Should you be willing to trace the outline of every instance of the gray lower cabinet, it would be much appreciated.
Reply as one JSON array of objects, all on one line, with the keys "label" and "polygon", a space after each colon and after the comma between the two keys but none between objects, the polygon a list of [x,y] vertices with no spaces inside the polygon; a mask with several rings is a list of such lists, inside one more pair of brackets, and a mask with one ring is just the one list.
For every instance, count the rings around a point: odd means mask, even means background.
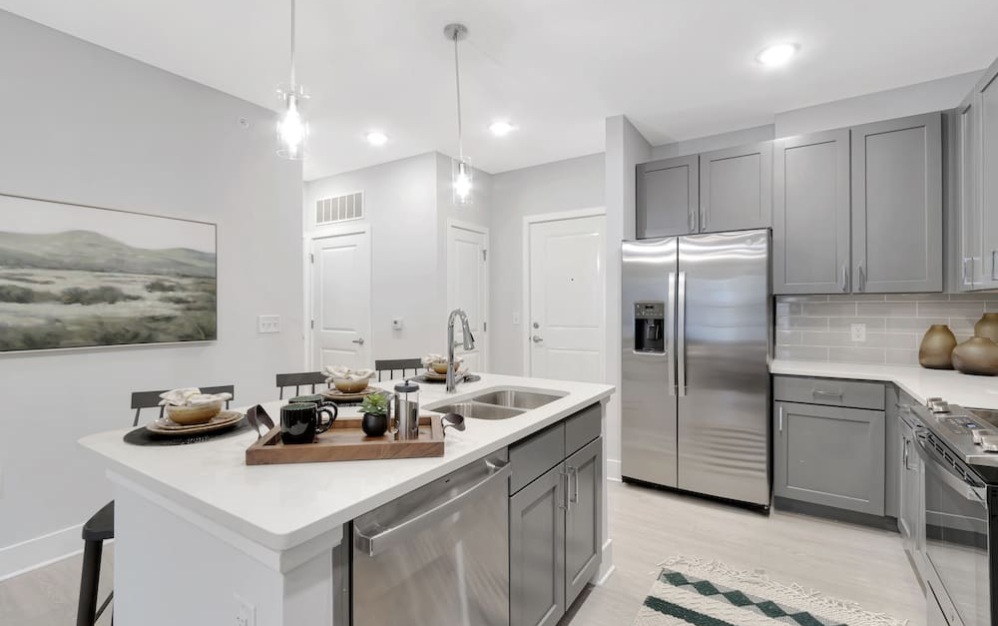
[{"label": "gray lower cabinet", "polygon": [[780,294],[835,293],[850,292],[850,171],[849,130],[839,130],[776,140],[774,144],[773,293]]},{"label": "gray lower cabinet", "polygon": [[774,495],[793,500],[880,516],[885,513],[885,415],[883,410],[856,409],[831,406],[776,402],[774,414],[774,482]]},{"label": "gray lower cabinet", "polygon": [[602,501],[602,438],[598,438],[567,458],[564,464],[568,475],[569,501],[566,516],[565,551],[565,563],[566,607],[571,605],[598,571],[601,561],[602,515],[600,505]]},{"label": "gray lower cabinet", "polygon": [[772,220],[772,142],[766,141],[753,144],[701,154],[699,158],[700,162],[700,232],[717,232],[770,227]]},{"label": "gray lower cabinet", "polygon": [[510,498],[510,626],[554,626],[564,614],[566,606],[565,599],[565,481],[564,464],[559,464]]},{"label": "gray lower cabinet", "polygon": [[852,159],[852,259],[854,292],[888,293],[939,292],[943,287],[942,138],[942,114],[935,113],[865,125],[851,129]]},{"label": "gray lower cabinet", "polygon": [[699,159],[697,155],[693,155],[640,164],[636,168],[636,238],[645,239],[694,233],[699,231]]}]

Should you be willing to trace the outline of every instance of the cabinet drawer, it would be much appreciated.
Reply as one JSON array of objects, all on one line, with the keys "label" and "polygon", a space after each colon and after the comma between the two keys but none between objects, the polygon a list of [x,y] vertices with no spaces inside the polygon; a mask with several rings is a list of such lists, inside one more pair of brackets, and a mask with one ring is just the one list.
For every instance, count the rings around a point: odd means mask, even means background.
[{"label": "cabinet drawer", "polygon": [[561,422],[510,447],[509,454],[509,459],[512,466],[512,473],[510,479],[510,494],[514,494],[555,466],[561,463],[566,458],[565,447],[565,423]]},{"label": "cabinet drawer", "polygon": [[571,455],[578,450],[601,435],[602,405],[597,403],[580,411],[566,420],[565,447],[567,455]]},{"label": "cabinet drawer", "polygon": [[848,381],[844,380],[777,376],[774,380],[774,399],[781,401],[880,410],[885,408],[885,390],[884,383]]}]

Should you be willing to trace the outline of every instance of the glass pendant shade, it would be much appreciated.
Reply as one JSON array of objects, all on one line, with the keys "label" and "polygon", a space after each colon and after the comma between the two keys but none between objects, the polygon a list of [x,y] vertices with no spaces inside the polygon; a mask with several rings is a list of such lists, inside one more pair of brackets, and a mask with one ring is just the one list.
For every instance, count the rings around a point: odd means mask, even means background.
[{"label": "glass pendant shade", "polygon": [[278,94],[282,103],[281,112],[277,123],[278,155],[291,160],[299,160],[303,158],[309,129],[304,117],[304,103],[308,98],[300,84],[289,88],[278,88]]},{"label": "glass pendant shade", "polygon": [[473,205],[473,170],[469,157],[461,157],[452,161],[453,201],[456,206],[463,207],[469,207]]}]

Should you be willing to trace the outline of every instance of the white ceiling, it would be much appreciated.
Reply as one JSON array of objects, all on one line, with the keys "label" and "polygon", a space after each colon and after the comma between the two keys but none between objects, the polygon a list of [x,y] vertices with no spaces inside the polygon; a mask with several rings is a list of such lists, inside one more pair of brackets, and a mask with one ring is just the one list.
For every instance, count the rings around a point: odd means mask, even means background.
[{"label": "white ceiling", "polygon": [[[309,108],[312,133],[304,178],[312,179],[432,150],[454,154],[456,142],[452,48],[441,29],[449,21],[466,22],[471,36],[461,49],[467,151],[476,166],[492,173],[604,150],[604,117],[626,113],[654,145],[773,122],[773,113],[984,68],[998,53],[998,3],[993,0],[372,0],[299,0],[299,79],[313,95]],[[289,0],[0,0],[7,10],[261,105],[277,108],[274,87],[287,79]],[[774,71],[758,66],[753,57],[765,44],[786,40],[800,42],[803,51],[790,67]],[[485,127],[496,118],[510,118],[520,129],[503,139],[493,138]],[[388,146],[368,147],[363,135],[375,127],[391,136]]]}]

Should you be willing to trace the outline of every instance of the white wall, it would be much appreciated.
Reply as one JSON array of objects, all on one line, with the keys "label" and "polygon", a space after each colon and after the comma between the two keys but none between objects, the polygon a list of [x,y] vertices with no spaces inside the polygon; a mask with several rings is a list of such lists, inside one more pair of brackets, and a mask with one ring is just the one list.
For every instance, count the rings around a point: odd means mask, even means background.
[{"label": "white wall", "polygon": [[619,391],[612,397],[607,409],[607,456],[608,476],[620,477],[621,441],[621,402],[619,393],[621,380],[621,240],[635,238],[636,201],[635,196],[635,165],[651,160],[652,147],[624,115],[606,119],[606,166],[605,170],[606,190],[608,263],[607,268],[608,285],[607,336],[607,382],[616,386]]},{"label": "white wall", "polygon": [[889,90],[775,114],[775,137],[783,137],[834,129],[948,109],[956,107],[971,90],[982,75],[982,70]]},{"label": "white wall", "polygon": [[516,375],[523,375],[523,353],[527,329],[523,320],[517,325],[513,325],[513,316],[522,313],[523,257],[523,220],[525,216],[604,206],[604,159],[602,154],[591,155],[497,174],[492,177],[491,246],[491,303],[490,307],[491,355],[492,372]]},{"label": "white wall", "polygon": [[[5,88],[0,103],[0,192],[218,223],[218,341],[203,345],[93,349],[62,352],[0,355],[0,397],[4,402],[3,434],[0,438],[0,576],[82,547],[78,526],[112,496],[101,465],[75,443],[84,434],[131,426],[130,391],[170,387],[234,383],[239,403],[275,398],[274,373],[298,369],[303,362],[301,299],[301,164],[279,160],[274,153],[272,112],[9,14],[0,10],[0,72]],[[282,334],[257,335],[257,314],[279,314],[282,320]],[[248,130],[240,127],[240,117],[250,122]]]}]

